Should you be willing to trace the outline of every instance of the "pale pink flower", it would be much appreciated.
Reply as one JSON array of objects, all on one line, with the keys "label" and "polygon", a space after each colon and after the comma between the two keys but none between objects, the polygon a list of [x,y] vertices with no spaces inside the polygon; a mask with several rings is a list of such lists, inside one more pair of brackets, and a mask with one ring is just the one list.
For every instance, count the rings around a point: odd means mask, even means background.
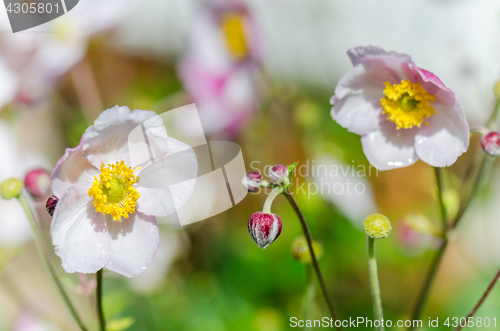
[{"label": "pale pink flower", "polygon": [[152,111],[136,110],[116,106],[103,112],[91,127],[87,129],[77,147],[69,149],[57,164],[52,175],[53,192],[59,199],[51,226],[51,233],[56,252],[62,261],[63,268],[68,272],[94,273],[104,267],[128,277],[138,276],[146,269],[158,249],[160,238],[155,216],[165,216],[173,213],[187,200],[194,188],[194,181],[186,181],[197,176],[197,163],[195,154],[189,146],[167,135],[162,119]]},{"label": "pale pink flower", "polygon": [[255,23],[244,4],[237,1],[218,2],[214,1],[206,1],[192,24],[188,39],[188,50],[179,65],[179,74],[185,88],[197,106],[202,122],[207,133],[221,133],[232,136],[237,134],[257,106],[257,94],[254,81],[257,73],[261,50],[260,42]]},{"label": "pale pink flower", "polygon": [[433,166],[444,167],[452,164],[467,150],[469,143],[469,127],[461,103],[452,91],[444,85],[437,76],[416,66],[409,55],[392,51],[388,52],[377,46],[351,48],[348,53],[354,68],[340,79],[330,103],[334,105],[331,112],[333,119],[350,131],[360,135],[364,152],[370,163],[381,170],[386,170],[408,166],[420,159]]},{"label": "pale pink flower", "polygon": [[[101,32],[111,29],[125,18],[127,10],[132,5],[131,1],[113,0],[102,1],[96,0],[81,1],[69,12],[47,23],[16,34],[4,33],[0,41],[0,55],[11,69],[17,73],[20,84],[16,97],[18,102],[30,104],[42,99],[59,80],[61,76],[65,74],[85,56],[89,40],[93,36]],[[6,15],[0,22],[0,26],[6,30],[10,29]]]}]

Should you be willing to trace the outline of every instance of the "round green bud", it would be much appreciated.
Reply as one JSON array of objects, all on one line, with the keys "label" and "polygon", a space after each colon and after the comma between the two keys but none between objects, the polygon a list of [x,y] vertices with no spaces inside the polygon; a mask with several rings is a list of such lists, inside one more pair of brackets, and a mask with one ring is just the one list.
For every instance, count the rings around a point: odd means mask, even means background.
[{"label": "round green bud", "polygon": [[8,200],[19,197],[20,194],[24,185],[24,183],[20,180],[16,178],[12,178],[3,182],[0,186],[0,194],[3,199]]},{"label": "round green bud", "polygon": [[391,223],[387,217],[381,214],[376,213],[368,216],[364,221],[363,224],[366,233],[370,238],[375,239],[382,239],[386,237],[391,233],[392,229]]},{"label": "round green bud", "polygon": [[[306,238],[303,236],[299,236],[293,241],[291,249],[292,254],[296,260],[302,263],[310,263],[312,262]],[[315,255],[318,260],[323,256],[323,245],[317,241],[313,240],[312,244]]]}]

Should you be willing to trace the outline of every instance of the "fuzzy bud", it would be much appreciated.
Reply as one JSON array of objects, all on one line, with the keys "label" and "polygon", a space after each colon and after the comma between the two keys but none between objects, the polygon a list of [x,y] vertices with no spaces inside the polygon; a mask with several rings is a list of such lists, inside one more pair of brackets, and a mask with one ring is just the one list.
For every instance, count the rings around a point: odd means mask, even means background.
[{"label": "fuzzy bud", "polygon": [[50,174],[47,170],[43,169],[36,169],[31,171],[26,175],[25,180],[25,186],[27,190],[32,196],[37,197],[41,197],[46,196],[50,193],[51,189],[51,178]]},{"label": "fuzzy bud", "polygon": [[387,237],[391,233],[392,229],[391,223],[387,217],[381,214],[371,214],[364,220],[363,225],[368,236],[373,239],[382,239]]},{"label": "fuzzy bud", "polygon": [[289,172],[288,171],[288,167],[282,164],[278,164],[271,167],[269,171],[269,177],[273,183],[279,184],[280,183],[284,180],[284,178],[288,176]]},{"label": "fuzzy bud", "polygon": [[[296,259],[300,262],[305,263],[310,263],[312,262],[310,254],[308,245],[305,236],[298,236],[292,244],[292,253],[295,259]],[[312,242],[313,250],[318,261],[323,255],[323,245],[314,239]]]},{"label": "fuzzy bud", "polygon": [[243,177],[242,182],[243,186],[250,192],[254,192],[258,191],[262,180],[262,175],[258,172],[252,171],[254,172],[249,172]]},{"label": "fuzzy bud", "polygon": [[260,248],[264,249],[276,240],[280,234],[282,229],[282,222],[279,216],[272,213],[256,212],[250,217],[248,225],[248,229],[251,236]]},{"label": "fuzzy bud", "polygon": [[500,133],[496,131],[492,131],[482,137],[481,141],[481,145],[485,153],[491,156],[499,156],[500,154]]},{"label": "fuzzy bud", "polygon": [[48,214],[52,217],[55,211],[55,209],[59,200],[55,195],[51,195],[53,196],[49,197],[46,203],[46,210]]},{"label": "fuzzy bud", "polygon": [[16,178],[12,178],[3,182],[0,186],[0,194],[3,199],[8,200],[19,197],[21,193],[23,186],[24,186],[22,181]]}]

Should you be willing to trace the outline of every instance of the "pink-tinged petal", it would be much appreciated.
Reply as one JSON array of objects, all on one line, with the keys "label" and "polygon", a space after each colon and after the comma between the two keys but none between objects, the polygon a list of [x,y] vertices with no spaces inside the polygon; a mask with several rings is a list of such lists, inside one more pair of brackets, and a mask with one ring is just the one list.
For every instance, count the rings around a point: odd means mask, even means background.
[{"label": "pink-tinged petal", "polygon": [[111,247],[111,256],[109,262],[105,265],[109,269],[130,278],[139,276],[147,267],[153,258],[159,246],[159,230],[155,218],[138,212],[132,215],[127,219],[123,219],[119,222],[113,221],[108,223],[109,234],[111,237],[110,249]]},{"label": "pink-tinged petal", "polygon": [[383,63],[386,67],[396,72],[399,72],[404,69],[410,67],[414,67],[414,64],[410,56],[404,53],[400,53],[393,51],[386,51],[380,47],[371,45],[365,47],[363,46],[356,47],[349,49],[347,53],[353,65],[354,66],[371,62],[379,62]]},{"label": "pink-tinged petal", "polygon": [[72,186],[59,201],[51,224],[51,234],[52,240],[56,253],[62,260],[62,265],[66,272],[71,273],[77,272],[86,273],[94,273],[106,265],[110,258],[110,241],[111,241],[105,216],[96,212],[92,203],[93,200],[88,195],[84,195]]},{"label": "pink-tinged petal", "polygon": [[[82,138],[83,142],[82,150],[92,164],[99,168],[102,163],[107,164],[123,161],[127,164],[133,167],[144,166],[151,161],[150,150],[154,157],[163,157],[167,151],[167,135],[161,119],[155,112],[142,110],[137,110],[131,111],[127,106],[115,107],[104,111],[96,120],[93,126],[88,128]],[[145,138],[144,132],[147,136],[151,133],[151,141]]]},{"label": "pink-tinged petal", "polygon": [[91,164],[86,157],[82,155],[82,147],[83,139],[79,145],[73,148],[67,148],[64,155],[57,163],[52,173],[52,192],[58,197],[62,197],[67,190],[71,187],[76,187],[83,192],[89,189],[92,185],[95,176],[99,176],[99,171]]},{"label": "pink-tinged petal", "polygon": [[[152,215],[160,217],[170,215],[176,211],[174,200],[178,202],[186,201],[194,190],[195,182],[189,180],[197,177],[198,167],[196,155],[193,149],[188,145],[173,138],[168,137],[169,149],[169,153],[163,158],[155,162],[139,172],[140,179],[137,188],[140,194],[138,201],[137,210],[147,215]],[[175,200],[170,189],[170,185],[176,184],[186,182],[182,185],[176,185]]]},{"label": "pink-tinged petal", "polygon": [[459,100],[455,97],[455,103],[451,107],[437,102],[432,104],[436,112],[428,120],[429,126],[422,125],[415,137],[415,147],[417,155],[425,162],[436,167],[444,167],[452,165],[457,159],[462,154],[466,151],[469,145],[469,126],[465,118],[462,106]]},{"label": "pink-tinged petal", "polygon": [[366,135],[361,138],[364,153],[371,164],[379,170],[387,170],[409,166],[414,163],[419,159],[414,149],[416,129],[405,129],[397,130],[394,123],[387,121],[380,126],[377,130]]}]

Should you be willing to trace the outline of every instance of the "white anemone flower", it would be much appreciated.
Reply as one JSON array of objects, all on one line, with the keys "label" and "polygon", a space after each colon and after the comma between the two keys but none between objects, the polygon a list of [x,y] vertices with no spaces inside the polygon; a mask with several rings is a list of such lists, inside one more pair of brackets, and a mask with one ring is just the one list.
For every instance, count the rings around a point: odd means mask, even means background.
[{"label": "white anemone flower", "polygon": [[[51,226],[51,234],[56,253],[61,258],[63,268],[68,272],[94,273],[104,267],[128,277],[136,277],[144,271],[153,258],[159,247],[160,236],[155,216],[165,216],[173,213],[187,200],[194,188],[194,181],[189,179],[196,178],[198,165],[194,151],[186,144],[167,136],[162,119],[152,111],[136,110],[116,106],[101,113],[93,125],[87,129],[77,147],[69,149],[57,164],[52,175],[53,192],[60,199],[56,208]],[[170,185],[175,183],[175,191]]]}]

